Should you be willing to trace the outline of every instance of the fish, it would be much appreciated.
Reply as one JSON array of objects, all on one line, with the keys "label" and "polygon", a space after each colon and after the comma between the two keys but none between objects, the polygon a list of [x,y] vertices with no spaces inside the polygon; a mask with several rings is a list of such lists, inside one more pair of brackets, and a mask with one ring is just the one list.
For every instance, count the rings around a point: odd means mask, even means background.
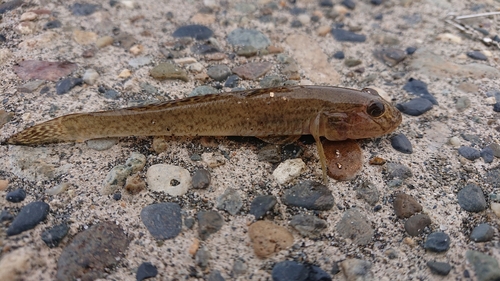
[{"label": "fish", "polygon": [[355,139],[376,138],[394,131],[402,121],[402,115],[392,104],[380,97],[376,90],[369,88],[360,90],[329,86],[302,86],[298,85],[247,90],[191,97],[159,103],[113,110],[85,113],[78,113],[61,116],[25,129],[7,139],[4,143],[12,145],[36,145],[63,142],[81,142],[91,139],[114,137],[145,136],[252,136],[264,139],[269,138],[312,135],[315,139],[323,173],[323,180],[326,181],[326,160],[320,137],[333,141]]}]

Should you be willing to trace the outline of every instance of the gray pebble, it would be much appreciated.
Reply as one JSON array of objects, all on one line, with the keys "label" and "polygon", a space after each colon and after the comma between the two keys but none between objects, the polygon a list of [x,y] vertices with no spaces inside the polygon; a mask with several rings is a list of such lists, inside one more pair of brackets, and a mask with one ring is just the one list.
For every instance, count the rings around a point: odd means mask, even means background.
[{"label": "gray pebble", "polygon": [[372,264],[368,261],[363,260],[359,259],[347,259],[342,261],[340,265],[343,272],[345,276],[346,280],[367,281],[373,280],[373,274],[371,271]]},{"label": "gray pebble", "polygon": [[69,226],[65,224],[60,224],[62,225],[57,225],[45,231],[41,234],[41,238],[44,243],[49,247],[52,248],[57,247],[64,237],[68,234],[69,230]]},{"label": "gray pebble", "polygon": [[158,273],[158,271],[156,267],[152,264],[149,262],[143,262],[139,267],[137,270],[136,275],[136,279],[137,281],[141,281],[149,278],[156,277]]},{"label": "gray pebble", "polygon": [[395,135],[391,138],[391,144],[394,149],[398,151],[406,154],[410,154],[413,152],[411,143],[408,139],[404,134],[400,133]]},{"label": "gray pebble", "polygon": [[269,211],[273,209],[277,202],[277,198],[275,196],[271,195],[260,195],[262,196],[257,196],[252,202],[250,208],[250,214],[254,215],[255,219],[257,220],[261,218]]},{"label": "gray pebble", "polygon": [[463,188],[459,191],[457,196],[458,198],[458,202],[462,209],[471,212],[481,212],[487,208],[487,203],[484,196],[483,192],[481,188],[474,184],[469,184]]},{"label": "gray pebble", "polygon": [[92,4],[86,3],[75,3],[70,8],[73,15],[78,16],[87,16],[92,14],[100,8],[100,7],[101,6]]},{"label": "gray pebble", "polygon": [[426,263],[428,264],[427,265],[433,273],[439,275],[443,276],[447,276],[451,270],[451,266],[450,264],[445,262],[441,262],[430,261]]},{"label": "gray pebble", "polygon": [[257,30],[253,29],[249,29],[237,28],[228,34],[227,39],[228,43],[232,45],[241,46],[252,46],[257,49],[263,49],[269,46],[271,42],[268,37],[261,32]]},{"label": "gray pebble", "polygon": [[198,232],[200,239],[205,240],[212,234],[220,230],[224,223],[224,219],[218,212],[214,211],[204,211],[197,214],[198,226]]},{"label": "gray pebble", "polygon": [[489,147],[484,147],[480,152],[480,154],[483,159],[485,163],[489,163],[493,162],[494,156],[494,150]]},{"label": "gray pebble", "polygon": [[283,80],[280,76],[276,75],[270,75],[262,78],[259,83],[262,88],[266,88],[283,86]]},{"label": "gray pebble", "polygon": [[98,139],[93,139],[86,141],[86,146],[97,151],[104,151],[109,149],[115,145],[119,142],[119,138],[102,138]]},{"label": "gray pebble", "polygon": [[217,81],[223,81],[227,79],[232,73],[231,69],[226,65],[215,65],[213,66],[212,66],[207,69],[207,75],[211,78]]},{"label": "gray pebble", "polygon": [[138,56],[140,57],[136,57],[129,60],[128,63],[131,67],[136,68],[143,67],[141,66],[147,65],[152,62],[152,58],[148,56]]},{"label": "gray pebble", "polygon": [[115,100],[119,99],[120,95],[121,94],[117,91],[113,89],[109,89],[104,92],[104,97],[107,99]]},{"label": "gray pebble", "polygon": [[84,84],[83,83],[83,79],[79,78],[66,78],[61,80],[56,83],[56,93],[59,95],[65,94],[66,93],[76,86]]},{"label": "gray pebble", "polygon": [[258,151],[257,156],[259,161],[274,163],[278,163],[282,161],[280,147],[279,145],[270,144],[265,146]]},{"label": "gray pebble", "polygon": [[492,149],[493,153],[494,156],[498,158],[500,158],[500,144],[496,143],[492,143],[487,146],[491,149]]},{"label": "gray pebble", "polygon": [[303,215],[299,214],[292,217],[292,219],[289,224],[295,229],[302,235],[308,237],[318,237],[321,233],[322,230],[326,229],[328,225],[327,225],[326,221],[322,220],[315,216],[311,215]]},{"label": "gray pebble", "polygon": [[13,203],[18,203],[22,201],[26,198],[26,192],[22,189],[16,189],[16,190],[9,192],[6,195],[6,200]]},{"label": "gray pebble", "polygon": [[208,276],[207,277],[207,281],[225,281],[225,280],[221,274],[220,271],[216,270],[212,270]]},{"label": "gray pebble", "polygon": [[192,217],[188,217],[184,219],[184,224],[188,229],[192,229],[195,223],[195,219]]},{"label": "gray pebble", "polygon": [[438,103],[434,96],[428,91],[427,85],[425,82],[412,78],[410,78],[403,88],[406,91],[412,94],[428,100],[432,102],[432,104],[437,105],[438,105]]},{"label": "gray pebble", "polygon": [[162,240],[172,239],[178,236],[181,231],[182,227],[181,209],[178,203],[159,203],[147,206],[143,208],[140,215],[142,221],[150,233],[155,239]]},{"label": "gray pebble", "polygon": [[466,53],[467,56],[475,60],[480,60],[485,61],[487,60],[487,56],[482,53],[483,52],[477,51],[470,51]]},{"label": "gray pebble", "polygon": [[199,96],[211,94],[215,94],[218,92],[217,89],[214,88],[210,86],[205,86],[199,86],[195,88],[192,92],[188,94],[188,97]]},{"label": "gray pebble", "polygon": [[202,169],[195,170],[192,176],[192,184],[193,188],[198,189],[204,189],[208,188],[211,182],[211,177],[210,172],[206,170],[201,168]]},{"label": "gray pebble", "polygon": [[281,199],[284,204],[292,206],[302,207],[311,210],[330,210],[334,205],[334,199],[332,194],[329,188],[320,183],[312,181],[307,180],[300,183],[285,191]]},{"label": "gray pebble", "polygon": [[404,227],[406,232],[411,236],[417,236],[423,233],[424,229],[431,224],[431,220],[429,216],[425,214],[417,214],[412,216],[405,222]]},{"label": "gray pebble", "polygon": [[459,155],[460,155],[469,160],[473,161],[481,157],[480,151],[471,147],[463,146],[461,146],[458,150]]},{"label": "gray pebble", "polygon": [[450,238],[446,233],[442,232],[436,232],[429,234],[425,242],[424,247],[427,250],[438,253],[443,252],[448,250],[450,245]]},{"label": "gray pebble", "polygon": [[206,247],[202,246],[197,251],[195,255],[195,261],[196,265],[200,267],[203,271],[204,270],[208,267],[209,260],[211,257],[210,253]]},{"label": "gray pebble", "polygon": [[492,169],[487,172],[486,177],[486,182],[496,187],[500,186],[500,166],[497,167]]},{"label": "gray pebble", "polygon": [[213,31],[207,27],[202,25],[198,25],[194,24],[195,25],[190,25],[182,26],[177,29],[173,32],[172,36],[177,38],[182,37],[189,37],[193,38],[197,40],[206,40],[213,36]]},{"label": "gray pebble", "polygon": [[471,103],[470,99],[467,97],[459,97],[456,102],[455,106],[458,111],[461,112],[470,107]]},{"label": "gray pebble", "polygon": [[248,266],[243,259],[239,258],[236,258],[233,264],[232,271],[231,271],[233,276],[237,276],[245,274],[247,272]]},{"label": "gray pebble", "polygon": [[224,87],[233,88],[237,87],[239,83],[240,79],[239,76],[235,75],[230,75],[227,79],[225,83],[224,82]]},{"label": "gray pebble", "polygon": [[401,112],[411,116],[419,116],[430,110],[433,106],[432,102],[427,99],[423,98],[417,98],[409,101],[405,103],[399,104],[396,105],[396,108],[401,111]]},{"label": "gray pebble", "polygon": [[376,186],[370,182],[366,181],[360,186],[356,189],[357,197],[359,198],[363,198],[369,205],[374,206],[375,206],[379,199],[380,194],[379,193]]},{"label": "gray pebble", "polygon": [[472,264],[474,271],[478,281],[485,281],[500,280],[500,268],[497,260],[493,257],[485,254],[478,251],[470,250],[466,250],[466,258],[469,263]]},{"label": "gray pebble", "polygon": [[365,215],[361,213],[358,209],[355,208],[346,210],[342,218],[336,226],[337,232],[343,237],[347,239],[351,239],[353,244],[360,245],[365,245],[371,242],[374,231],[372,227],[371,222],[367,219]]},{"label": "gray pebble", "polygon": [[390,162],[386,164],[387,172],[387,176],[391,179],[404,179],[402,180],[409,178],[413,176],[412,172],[410,168],[404,165],[397,163]]},{"label": "gray pebble", "polygon": [[243,202],[239,194],[236,189],[231,188],[227,188],[225,192],[216,199],[216,204],[218,209],[221,209],[226,211],[232,215],[236,215],[242,207],[243,206]]},{"label": "gray pebble", "polygon": [[6,232],[7,236],[11,236],[19,234],[23,232],[34,228],[47,217],[50,208],[48,204],[44,202],[38,201],[30,203],[23,207],[19,213],[14,219],[8,228]]},{"label": "gray pebble", "polygon": [[357,34],[353,32],[346,30],[338,28],[335,28],[331,30],[331,34],[333,35],[334,39],[340,42],[365,42],[366,40],[366,36],[361,34]]},{"label": "gray pebble", "polygon": [[388,48],[384,48],[378,49],[374,51],[374,56],[379,60],[385,64],[391,67],[395,66],[406,58],[406,52],[403,50],[395,48],[389,47]]},{"label": "gray pebble", "polygon": [[146,82],[143,82],[139,84],[139,85],[142,91],[146,92],[148,94],[153,95],[151,94],[156,94],[158,91],[158,89],[154,86]]},{"label": "gray pebble", "polygon": [[257,55],[259,50],[256,48],[252,46],[246,45],[247,46],[243,46],[237,50],[236,54],[239,56],[247,57],[251,57]]},{"label": "gray pebble", "polygon": [[493,227],[491,226],[487,223],[482,223],[475,227],[472,231],[471,236],[470,234],[470,239],[475,242],[485,242],[490,241],[493,237],[495,232]]}]

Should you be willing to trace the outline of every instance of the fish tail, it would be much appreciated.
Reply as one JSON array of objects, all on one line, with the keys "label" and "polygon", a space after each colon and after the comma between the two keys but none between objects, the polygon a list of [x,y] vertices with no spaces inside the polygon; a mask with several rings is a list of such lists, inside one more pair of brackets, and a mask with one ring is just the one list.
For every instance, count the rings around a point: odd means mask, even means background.
[{"label": "fish tail", "polygon": [[56,118],[48,121],[23,130],[19,133],[15,134],[5,141],[6,144],[19,145],[32,145],[52,143],[67,141],[69,136],[67,128],[61,122],[60,118]]}]

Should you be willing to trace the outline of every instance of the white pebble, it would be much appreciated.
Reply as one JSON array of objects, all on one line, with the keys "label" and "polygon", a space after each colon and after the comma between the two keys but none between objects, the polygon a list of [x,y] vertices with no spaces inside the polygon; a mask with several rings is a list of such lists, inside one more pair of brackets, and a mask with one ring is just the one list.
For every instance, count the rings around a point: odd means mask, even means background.
[{"label": "white pebble", "polygon": [[455,147],[461,146],[460,145],[461,143],[459,138],[455,136],[453,138],[452,136],[449,140],[449,144]]},{"label": "white pebble", "polygon": [[204,162],[211,168],[217,167],[225,164],[226,160],[226,159],[221,153],[217,152],[213,153],[204,153],[201,155],[202,159],[203,163]]},{"label": "white pebble", "polygon": [[35,20],[38,16],[36,13],[32,12],[26,12],[22,14],[20,18],[21,21],[31,21]]},{"label": "white pebble", "polygon": [[89,85],[94,85],[96,81],[99,76],[98,72],[96,70],[92,69],[87,69],[84,74],[82,78],[85,83]]},{"label": "white pebble", "polygon": [[198,73],[202,72],[204,68],[202,64],[198,62],[191,64],[188,66],[189,71],[196,73]]},{"label": "white pebble", "polygon": [[191,177],[189,171],[181,167],[172,165],[164,164],[157,164],[150,167],[147,172],[146,177],[149,188],[154,191],[161,191],[173,196],[180,196],[185,194],[188,190],[191,185]]},{"label": "white pebble", "polygon": [[453,42],[451,43],[461,44],[462,42],[462,41],[461,37],[458,36],[451,33],[442,33],[437,36],[437,39],[446,42]]},{"label": "white pebble", "polygon": [[301,23],[305,25],[309,24],[311,20],[309,16],[310,15],[304,14],[300,14],[298,17],[298,19]]},{"label": "white pebble", "polygon": [[289,159],[283,162],[273,171],[273,175],[279,184],[284,184],[298,177],[302,171],[302,170],[306,168],[306,164],[304,163],[302,159],[298,158],[294,159]]},{"label": "white pebble", "polygon": [[485,99],[486,104],[490,105],[494,105],[496,102],[496,98],[494,97],[489,97]]},{"label": "white pebble", "polygon": [[65,191],[70,185],[69,183],[65,182],[63,183],[61,183],[51,188],[46,190],[45,193],[49,195],[56,195],[61,193]]},{"label": "white pebble", "polygon": [[494,202],[491,203],[491,208],[492,210],[499,219],[500,217],[500,203]]}]

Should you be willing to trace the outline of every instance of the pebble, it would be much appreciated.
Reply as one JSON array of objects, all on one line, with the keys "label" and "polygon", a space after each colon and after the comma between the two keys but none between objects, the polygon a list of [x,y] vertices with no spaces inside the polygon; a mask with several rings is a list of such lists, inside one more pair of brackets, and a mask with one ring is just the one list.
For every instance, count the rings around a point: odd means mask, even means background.
[{"label": "pebble", "polygon": [[427,265],[430,269],[432,273],[443,276],[447,276],[451,270],[452,268],[450,264],[445,262],[441,262],[429,261],[428,260]]},{"label": "pebble", "polygon": [[136,43],[136,40],[133,35],[129,34],[125,32],[121,32],[119,35],[114,38],[114,42],[117,42],[119,45],[120,46],[125,49],[128,50]]},{"label": "pebble", "polygon": [[207,75],[211,78],[217,81],[223,81],[227,79],[232,73],[230,68],[226,65],[216,65],[209,67],[207,70]]},{"label": "pebble", "polygon": [[124,188],[128,193],[133,195],[137,194],[146,189],[146,184],[144,180],[137,174],[135,174],[128,177],[127,178],[125,183]]},{"label": "pebble", "polygon": [[231,188],[227,188],[225,192],[216,199],[216,208],[221,209],[226,211],[232,215],[236,215],[239,212],[243,205],[243,202],[240,195],[239,194],[236,189]]},{"label": "pebble", "polygon": [[309,280],[309,271],[305,265],[294,261],[290,261],[286,260],[286,261],[279,262],[274,265],[271,274],[273,281],[291,281],[289,280],[298,281],[304,281]]},{"label": "pebble", "polygon": [[500,218],[500,203],[492,202],[491,203],[491,209],[498,218]]},{"label": "pebble", "polygon": [[113,44],[114,40],[115,39],[111,36],[104,36],[99,38],[98,38],[95,43],[96,47],[101,48],[103,48],[112,44]]},{"label": "pebble", "polygon": [[69,230],[69,226],[66,224],[61,224],[53,227],[42,232],[41,237],[42,240],[48,247],[53,248],[57,247],[64,237],[68,234]]},{"label": "pebble", "polygon": [[492,185],[493,186],[499,186],[500,184],[500,166],[497,167],[490,170],[486,173],[486,182]]},{"label": "pebble", "polygon": [[395,48],[390,47],[386,48],[376,49],[373,53],[374,55],[378,60],[391,67],[393,67],[403,61],[406,57],[406,52],[403,50]]},{"label": "pebble", "polygon": [[246,273],[248,269],[248,265],[245,262],[245,261],[239,258],[234,261],[231,272],[233,276],[237,276],[242,275]]},{"label": "pebble", "polygon": [[13,66],[14,71],[21,79],[26,80],[35,79],[55,81],[62,77],[66,76],[70,74],[77,69],[77,65],[73,63],[67,61],[59,62],[53,62],[33,60],[23,60],[25,61],[20,61],[17,65]]},{"label": "pebble", "polygon": [[494,228],[487,223],[482,223],[475,227],[472,231],[470,235],[470,239],[475,242],[485,242],[490,241],[492,240],[495,233],[495,232]]},{"label": "pebble", "polygon": [[489,147],[485,147],[480,151],[480,155],[483,159],[485,163],[492,163],[494,159],[494,151]]},{"label": "pebble", "polygon": [[0,223],[6,222],[10,222],[10,221],[14,220],[14,216],[8,211],[6,210],[2,210],[0,214]]},{"label": "pebble", "polygon": [[397,109],[401,111],[401,112],[411,116],[419,116],[430,110],[433,106],[432,102],[427,99],[423,98],[417,98],[409,101],[405,103],[399,104],[396,105]]},{"label": "pebble", "polygon": [[317,34],[322,37],[326,36],[331,31],[332,27],[328,25],[323,25],[319,27],[316,31]]},{"label": "pebble", "polygon": [[458,202],[462,209],[471,212],[481,212],[487,208],[487,203],[484,196],[483,191],[481,188],[474,184],[469,184],[463,188],[459,191],[457,196],[458,198]]},{"label": "pebble", "polygon": [[338,51],[334,53],[333,56],[336,59],[344,59],[345,57],[345,55],[343,51]]},{"label": "pebble", "polygon": [[93,280],[105,277],[109,270],[121,261],[124,257],[130,242],[130,238],[124,233],[122,228],[113,222],[101,222],[90,227],[74,236],[72,240],[63,250],[58,259],[57,268],[56,280]]},{"label": "pebble", "polygon": [[153,191],[164,192],[172,196],[180,196],[184,195],[192,184],[190,175],[188,170],[181,167],[167,164],[158,164],[150,166],[146,174],[146,178],[149,188]]},{"label": "pebble", "polygon": [[266,76],[260,80],[259,85],[263,88],[279,87],[284,85],[283,80],[280,76],[276,75],[268,75],[270,76]]},{"label": "pebble", "polygon": [[271,70],[272,66],[273,65],[269,62],[251,62],[233,68],[232,71],[235,74],[244,79],[251,80],[255,80],[260,77],[264,75],[269,71]]},{"label": "pebble", "polygon": [[99,9],[101,8],[99,7],[101,6],[92,4],[86,3],[76,3],[72,5],[70,9],[73,15],[78,16],[87,16],[92,14]]},{"label": "pebble", "polygon": [[140,44],[136,44],[138,45],[133,45],[129,50],[129,51],[132,55],[136,56],[140,54],[144,51],[144,46]]},{"label": "pebble", "polygon": [[172,239],[176,237],[180,234],[182,227],[181,207],[176,203],[172,203],[161,203],[149,205],[143,208],[140,214],[142,221],[151,235],[158,240],[165,240]]},{"label": "pebble", "polygon": [[236,75],[230,75],[227,79],[225,83],[224,82],[224,87],[233,88],[237,87],[239,83],[240,79],[240,77]]},{"label": "pebble", "polygon": [[[109,149],[115,145],[119,142],[119,138],[101,138],[99,139],[93,139],[86,141],[86,144],[88,148],[98,151],[104,151]],[[104,96],[109,99],[109,92],[111,91],[116,92],[117,95],[119,93],[113,90],[108,90],[106,93],[108,94]]]},{"label": "pebble", "polygon": [[270,144],[263,147],[258,151],[257,156],[258,160],[260,161],[274,163],[279,163],[282,159],[281,155],[280,146],[274,144]]},{"label": "pebble", "polygon": [[221,229],[224,223],[224,219],[218,212],[214,211],[201,211],[203,212],[198,212],[197,216],[198,224],[198,234],[201,240],[206,240],[211,234],[215,233]]},{"label": "pebble", "polygon": [[259,52],[259,50],[252,46],[243,46],[237,50],[236,54],[239,56],[247,57],[252,57],[258,54]]},{"label": "pebble", "polygon": [[232,45],[239,46],[251,46],[257,49],[263,49],[269,46],[271,42],[267,36],[261,32],[257,30],[253,29],[249,29],[237,28],[228,34],[227,39],[228,43]]},{"label": "pebble", "polygon": [[136,173],[144,168],[146,161],[146,156],[136,152],[132,152],[130,156],[126,161],[125,165],[118,165],[112,168],[106,177],[104,181],[103,186],[101,190],[101,194],[106,195],[114,194],[116,190],[124,186],[126,182],[127,177],[131,174]]},{"label": "pebble", "polygon": [[487,146],[488,147],[493,150],[493,155],[498,158],[500,158],[500,144],[496,143],[492,143]]},{"label": "pebble", "polygon": [[220,49],[215,46],[211,44],[202,44],[196,43],[198,44],[194,44],[191,48],[191,52],[195,54],[205,55],[208,54],[219,53],[220,51]]},{"label": "pebble", "polygon": [[333,35],[334,39],[340,42],[365,42],[366,40],[366,36],[361,34],[359,34],[346,30],[338,28],[335,28],[331,30],[331,34]]},{"label": "pebble", "polygon": [[353,1],[355,0],[342,0],[341,4],[346,7],[350,9],[350,10],[354,10],[356,5],[357,4]]},{"label": "pebble", "polygon": [[471,250],[467,250],[465,255],[468,263],[472,264],[476,277],[478,281],[483,281],[500,280],[500,268],[497,260],[493,257],[485,254],[478,251]]},{"label": "pebble", "polygon": [[359,245],[365,245],[371,242],[374,234],[374,230],[370,222],[365,215],[361,213],[358,209],[354,208],[345,211],[343,217],[336,226],[336,230],[343,238],[352,240],[352,243]]},{"label": "pebble", "polygon": [[376,186],[370,182],[366,181],[363,184],[356,189],[356,194],[357,198],[361,198],[371,206],[375,206],[376,204],[379,200],[380,194],[378,191]]},{"label": "pebble", "polygon": [[39,80],[34,80],[36,81],[31,81],[26,83],[21,86],[20,86],[16,89],[20,92],[29,93],[33,92],[46,82]]},{"label": "pebble", "polygon": [[273,176],[279,184],[283,184],[287,183],[300,176],[301,172],[306,168],[306,165],[300,157],[295,159],[289,159],[279,164],[277,168],[273,172]]},{"label": "pebble", "polygon": [[149,262],[143,262],[138,268],[136,274],[136,279],[137,281],[141,281],[149,278],[156,277],[158,273],[156,266]]},{"label": "pebble", "polygon": [[128,61],[129,66],[134,67],[132,68],[137,68],[150,64],[152,60],[152,58],[148,56],[141,56],[139,57],[133,58]]},{"label": "pebble", "polygon": [[293,28],[299,28],[303,26],[303,23],[301,21],[297,20],[292,20],[291,24],[289,25]]},{"label": "pebble", "polygon": [[434,232],[430,234],[429,234],[426,240],[424,245],[424,249],[429,250],[429,251],[438,253],[443,252],[448,250],[450,246],[450,238],[446,233],[442,232]]},{"label": "pebble", "polygon": [[0,7],[0,14],[2,14],[6,13],[6,12],[14,9],[22,5],[25,2],[22,0],[11,0],[13,1],[8,1],[1,4]]},{"label": "pebble", "polygon": [[[113,138],[108,138],[104,140],[102,139],[95,140],[91,140],[87,141],[87,144],[91,143],[91,145],[93,149],[98,148],[98,149],[102,148],[102,149],[106,148],[106,146],[112,145],[113,141]],[[117,100],[120,98],[120,93],[117,91],[113,89],[109,89],[104,92],[104,96],[106,99]],[[116,143],[114,144],[118,143],[119,138],[116,138]],[[97,144],[94,142],[97,141]]]},{"label": "pebble", "polygon": [[[118,75],[119,78],[126,78],[130,77],[132,73],[131,72],[129,69],[123,69]],[[173,79],[175,79],[174,77]]]},{"label": "pebble", "polygon": [[424,229],[431,224],[431,220],[429,216],[425,214],[417,214],[412,216],[405,222],[404,227],[406,232],[411,236],[417,236],[423,233]]},{"label": "pebble", "polygon": [[26,192],[22,189],[16,189],[16,190],[9,192],[6,195],[6,200],[13,203],[18,203],[23,201],[26,197]]},{"label": "pebble", "polygon": [[350,67],[354,67],[359,65],[363,62],[361,60],[352,58],[347,58],[346,60],[345,58],[344,64],[345,66]]},{"label": "pebble", "polygon": [[9,181],[7,180],[2,179],[1,181],[0,179],[0,191],[4,191],[8,186],[9,185]]},{"label": "pebble", "polygon": [[493,107],[493,111],[498,112],[500,112],[500,102],[498,102],[494,104]]},{"label": "pebble", "polygon": [[391,138],[391,144],[394,149],[400,152],[407,154],[412,154],[413,151],[411,142],[408,139],[404,134],[400,133],[395,135]]},{"label": "pebble", "polygon": [[416,47],[408,47],[406,48],[406,52],[409,56],[410,55],[414,54],[417,49]]},{"label": "pebble", "polygon": [[225,281],[225,280],[221,274],[220,271],[216,270],[212,270],[208,275],[207,277],[207,281]]},{"label": "pebble", "polygon": [[29,11],[30,12],[26,12],[22,14],[21,13],[20,20],[21,21],[32,21],[36,19],[37,19],[38,15],[36,13]]},{"label": "pebble", "polygon": [[216,152],[212,153],[204,153],[201,155],[202,161],[206,163],[210,168],[213,168],[221,166],[225,164],[226,162],[226,158],[219,152]]},{"label": "pebble", "polygon": [[193,24],[195,25],[188,25],[180,27],[173,32],[172,36],[177,38],[184,37],[189,37],[193,38],[197,40],[206,40],[213,36],[213,31],[209,28],[203,25]]},{"label": "pebble", "polygon": [[112,199],[113,197],[113,200],[117,201],[121,200],[122,196],[121,193],[114,193]]},{"label": "pebble", "polygon": [[208,266],[209,261],[211,257],[210,253],[206,247],[205,246],[201,246],[196,252],[195,257],[195,264],[201,268],[202,270],[206,270]]},{"label": "pebble", "polygon": [[312,215],[304,215],[301,214],[293,216],[289,224],[291,226],[296,230],[303,236],[310,237],[318,237],[324,229],[328,226],[326,221]]},{"label": "pebble", "polygon": [[253,248],[256,256],[260,258],[265,258],[269,257],[273,254],[280,251],[288,248],[292,246],[294,240],[292,234],[284,227],[275,224],[269,221],[260,220],[254,223],[249,226],[248,231],[249,236],[252,242]]},{"label": "pebble", "polygon": [[457,111],[462,112],[466,109],[470,107],[471,103],[470,99],[467,97],[459,97],[456,101],[455,108],[456,106]]},{"label": "pebble", "polygon": [[99,79],[99,75],[97,71],[93,69],[87,69],[84,74],[82,78],[82,81],[88,85],[94,85],[97,79],[98,77]]},{"label": "pebble", "polygon": [[340,181],[351,180],[356,176],[363,166],[363,156],[362,151],[358,143],[354,140],[336,141],[323,140],[322,143],[326,160],[327,170],[327,174],[334,179]]},{"label": "pebble", "polygon": [[422,207],[415,198],[410,195],[403,193],[398,193],[395,197],[393,204],[394,210],[397,217],[401,219],[406,218],[408,218],[417,213],[422,211]]},{"label": "pebble", "polygon": [[294,206],[298,207],[302,207],[309,210],[330,210],[334,205],[334,198],[329,188],[322,184],[314,181],[307,180],[293,186],[292,188],[286,190],[281,198],[282,202],[286,205]]},{"label": "pebble", "polygon": [[53,29],[62,27],[62,23],[58,20],[53,20],[48,22],[44,25],[43,29],[45,30],[49,29]]},{"label": "pebble", "polygon": [[273,195],[261,195],[255,197],[251,204],[249,213],[254,216],[256,220],[258,220],[262,218],[267,212],[272,210],[273,209],[277,202],[277,198]]},{"label": "pebble", "polygon": [[168,79],[178,79],[186,82],[189,80],[187,74],[187,72],[183,69],[182,69],[171,63],[161,63],[154,67],[150,70],[150,74],[153,78],[161,80]]},{"label": "pebble", "polygon": [[469,160],[473,161],[481,157],[481,155],[480,151],[471,147],[463,146],[461,146],[458,150],[459,155],[460,155]]},{"label": "pebble", "polygon": [[98,36],[96,33],[89,31],[85,31],[76,29],[76,30],[73,31],[73,38],[77,44],[78,43],[80,45],[89,45],[95,43],[97,40]]},{"label": "pebble", "polygon": [[210,86],[208,86],[202,85],[204,86],[199,86],[194,89],[188,95],[188,97],[199,96],[201,96],[210,94],[214,94],[218,93],[218,90]]},{"label": "pebble", "polygon": [[422,81],[412,78],[410,78],[403,88],[406,91],[421,98],[423,98],[427,99],[435,105],[438,105],[438,103],[434,96],[428,91],[428,88],[426,83]]},{"label": "pebble", "polygon": [[387,175],[389,179],[404,179],[402,180],[409,178],[413,176],[413,174],[410,168],[404,165],[397,163],[390,162],[386,164],[387,171]]},{"label": "pebble", "polygon": [[451,33],[442,33],[438,35],[437,34],[436,39],[445,42],[457,44],[461,44],[462,43],[462,39],[461,37]]},{"label": "pebble", "polygon": [[470,58],[476,60],[486,61],[487,60],[487,56],[481,52],[479,51],[470,51],[465,54]]},{"label": "pebble", "polygon": [[56,93],[59,95],[65,94],[69,92],[71,89],[75,87],[83,84],[83,79],[79,78],[66,78],[61,80],[56,83]]},{"label": "pebble", "polygon": [[194,171],[192,178],[192,187],[196,189],[205,189],[209,187],[211,182],[211,177],[210,172],[202,168]]},{"label": "pebble", "polygon": [[7,236],[11,236],[19,234],[23,232],[34,228],[47,217],[50,208],[48,204],[40,201],[35,201],[37,202],[32,202],[23,207],[19,213],[14,219],[8,228],[6,232]]},{"label": "pebble", "polygon": [[367,281],[374,280],[372,271],[371,270],[372,265],[371,262],[359,259],[355,259],[351,258],[352,259],[347,259],[341,262],[340,265],[341,268],[347,281]]}]

